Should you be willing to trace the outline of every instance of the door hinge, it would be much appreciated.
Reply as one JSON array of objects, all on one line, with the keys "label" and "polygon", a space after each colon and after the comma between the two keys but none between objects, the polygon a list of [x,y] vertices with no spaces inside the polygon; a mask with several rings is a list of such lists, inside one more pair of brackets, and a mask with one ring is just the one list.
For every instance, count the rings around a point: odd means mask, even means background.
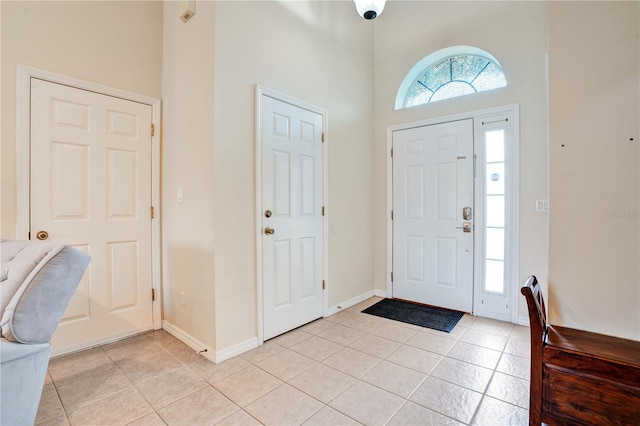
[{"label": "door hinge", "polygon": [[390,156],[393,157],[393,146],[390,151]]},{"label": "door hinge", "polygon": [[151,291],[152,295],[152,301],[155,301],[156,297],[155,299],[155,290],[153,287]]},{"label": "door hinge", "polygon": [[151,127],[151,136],[153,137],[155,134],[155,126],[152,122]]},{"label": "door hinge", "polygon": [[152,205],[150,208],[150,216],[152,220],[154,217],[154,208]]},{"label": "door hinge", "polygon": [[392,271],[390,275],[391,277],[391,282],[395,281],[394,280],[394,275]]},{"label": "door hinge", "polygon": [[324,216],[325,216],[325,208],[326,207],[322,206],[321,211],[321,215]]},{"label": "door hinge", "polygon": [[325,133],[323,132],[321,136],[321,142],[324,143],[325,141]]},{"label": "door hinge", "polygon": [[322,289],[325,290],[325,280],[322,280]]},{"label": "door hinge", "polygon": [[28,240],[31,240],[31,234],[32,233],[28,232]]},{"label": "door hinge", "polygon": [[391,220],[395,219],[394,218],[394,212],[395,211],[391,210]]}]

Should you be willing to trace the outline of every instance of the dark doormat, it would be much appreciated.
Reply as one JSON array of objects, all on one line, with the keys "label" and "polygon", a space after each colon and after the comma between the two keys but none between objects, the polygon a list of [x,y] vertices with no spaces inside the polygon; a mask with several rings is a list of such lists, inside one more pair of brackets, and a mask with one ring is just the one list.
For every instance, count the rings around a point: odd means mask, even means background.
[{"label": "dark doormat", "polygon": [[362,311],[364,313],[437,330],[445,332],[450,332],[462,317],[464,313],[459,311],[407,302],[395,299],[384,299],[379,302]]}]

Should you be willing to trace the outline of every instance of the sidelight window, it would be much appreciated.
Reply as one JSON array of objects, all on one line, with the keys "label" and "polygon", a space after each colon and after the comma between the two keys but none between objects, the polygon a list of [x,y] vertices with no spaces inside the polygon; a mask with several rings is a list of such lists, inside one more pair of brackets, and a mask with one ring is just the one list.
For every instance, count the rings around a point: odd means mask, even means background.
[{"label": "sidelight window", "polygon": [[505,255],[506,251],[505,240],[506,193],[505,176],[505,153],[506,127],[491,127],[483,130],[484,182],[483,188],[484,214],[483,239],[484,243],[484,266],[483,291],[500,295],[505,293]]}]

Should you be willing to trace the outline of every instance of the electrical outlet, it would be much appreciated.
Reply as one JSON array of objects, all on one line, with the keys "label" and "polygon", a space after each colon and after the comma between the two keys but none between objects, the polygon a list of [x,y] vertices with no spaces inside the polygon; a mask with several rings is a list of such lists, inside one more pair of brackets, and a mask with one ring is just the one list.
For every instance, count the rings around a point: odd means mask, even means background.
[{"label": "electrical outlet", "polygon": [[180,302],[181,306],[186,306],[186,296],[184,291],[181,291],[180,294]]}]

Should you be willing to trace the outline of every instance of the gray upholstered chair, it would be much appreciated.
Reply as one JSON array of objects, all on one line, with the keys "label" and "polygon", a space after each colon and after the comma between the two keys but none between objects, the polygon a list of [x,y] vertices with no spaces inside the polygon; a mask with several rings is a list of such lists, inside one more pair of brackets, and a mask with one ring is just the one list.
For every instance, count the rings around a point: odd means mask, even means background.
[{"label": "gray upholstered chair", "polygon": [[68,246],[26,241],[9,241],[1,240],[0,245],[1,273],[0,278],[0,312],[1,316],[0,361],[0,425],[33,425],[38,408],[51,352],[50,340],[80,281],[90,259],[88,255]]}]

